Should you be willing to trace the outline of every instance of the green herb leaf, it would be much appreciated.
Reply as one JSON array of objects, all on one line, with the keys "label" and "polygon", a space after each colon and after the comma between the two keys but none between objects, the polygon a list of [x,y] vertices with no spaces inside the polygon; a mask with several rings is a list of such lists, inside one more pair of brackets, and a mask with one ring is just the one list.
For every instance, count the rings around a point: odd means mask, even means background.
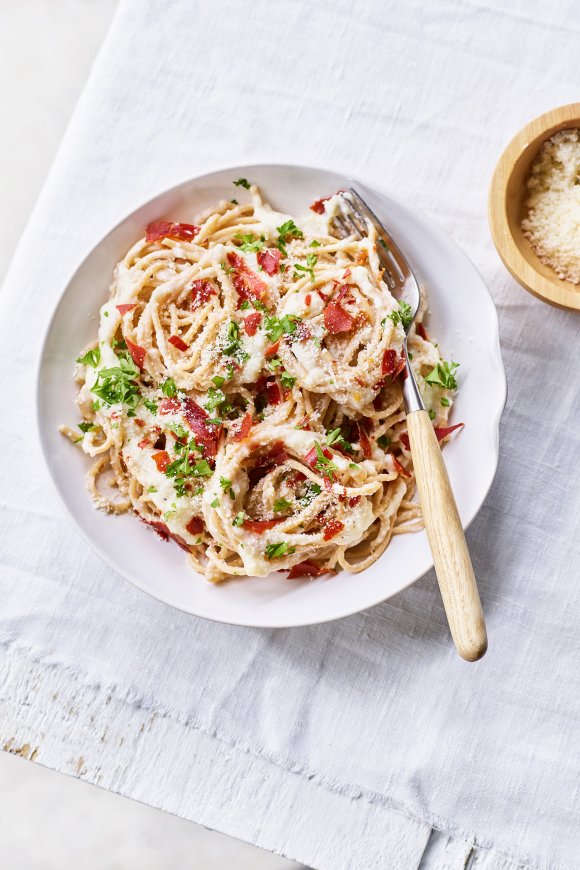
[{"label": "green herb leaf", "polygon": [[251,308],[251,304],[249,300],[245,299],[240,306],[241,311],[242,310],[247,310]]},{"label": "green herb leaf", "polygon": [[156,403],[152,401],[147,399],[143,399],[143,403],[146,408],[154,415],[158,414],[157,413],[157,407]]},{"label": "green herb leaf", "polygon": [[176,397],[177,393],[177,388],[175,382],[172,378],[167,378],[161,386],[161,390],[164,395],[170,398]]},{"label": "green herb leaf", "polygon": [[433,386],[439,386],[445,389],[457,390],[457,382],[454,374],[459,364],[452,362],[440,361],[426,377],[425,382]]},{"label": "green herb leaf", "polygon": [[407,302],[400,300],[398,304],[399,308],[388,315],[391,320],[396,327],[400,322],[404,330],[407,330],[413,319],[413,312],[411,307]]},{"label": "green herb leaf", "polygon": [[383,434],[377,439],[377,443],[382,449],[386,449],[390,444],[391,440],[389,436],[385,434]]},{"label": "green herb leaf", "polygon": [[211,413],[223,403],[226,399],[226,397],[222,390],[218,388],[209,388],[207,395],[207,400],[204,406],[207,411]]},{"label": "green herb leaf", "polygon": [[266,315],[265,320],[265,331],[269,339],[274,343],[284,334],[292,334],[296,332],[297,324],[302,320],[294,315],[285,315],[281,318]]},{"label": "green herb leaf", "polygon": [[80,356],[76,359],[76,362],[84,365],[88,365],[95,368],[99,365],[101,353],[100,354],[100,349],[98,346],[88,350],[84,355]]},{"label": "green herb leaf", "polygon": [[224,493],[228,493],[231,489],[232,485],[232,481],[224,477],[220,476],[219,481],[221,488]]},{"label": "green herb leaf", "polygon": [[332,462],[329,458],[324,455],[323,449],[319,443],[315,440],[314,444],[317,456],[317,460],[314,466],[321,472],[332,480],[333,478],[333,473],[338,470],[336,464]]},{"label": "green herb leaf", "polygon": [[140,395],[136,381],[139,376],[139,370],[128,353],[123,353],[118,356],[120,366],[116,367],[106,368],[99,370],[97,379],[91,391],[109,406],[120,403],[124,404],[131,410],[135,409],[140,399]]},{"label": "green herb leaf", "polygon": [[210,506],[213,508],[217,508],[219,506],[220,502],[218,498],[217,497],[211,502]]},{"label": "green herb leaf", "polygon": [[147,492],[152,493],[153,493],[157,492],[157,488],[154,486],[150,486],[149,488],[148,486]]},{"label": "green herb leaf", "polygon": [[309,274],[312,284],[315,281],[314,268],[318,261],[318,256],[315,254],[308,254],[306,258],[307,265],[305,266],[298,263],[294,264],[295,273],[293,277],[301,277],[297,273],[301,272]]},{"label": "green herb leaf", "polygon": [[242,187],[246,189],[250,189],[250,184],[246,178],[240,178],[232,183],[236,186]]},{"label": "green herb leaf", "polygon": [[428,412],[429,417],[431,421],[434,421],[436,418],[436,414],[433,409],[429,409]]},{"label": "green herb leaf", "polygon": [[232,525],[237,527],[241,527],[243,524],[245,519],[245,515],[244,511],[240,511],[236,516],[232,522]]},{"label": "green herb leaf", "polygon": [[296,377],[292,376],[287,372],[283,372],[280,377],[281,383],[284,388],[289,389],[293,387],[296,381]]},{"label": "green herb leaf", "polygon": [[335,445],[342,448],[344,450],[349,453],[353,452],[352,444],[343,437],[340,428],[336,428],[327,434],[326,443],[328,446]]},{"label": "green herb leaf", "polygon": [[321,245],[321,243],[316,240],[314,240],[310,243],[310,247],[320,247]]},{"label": "green herb leaf", "polygon": [[95,430],[97,427],[93,424],[86,422],[82,422],[78,424],[78,428],[84,433],[86,433]]},{"label": "green herb leaf", "polygon": [[265,550],[265,555],[268,560],[270,560],[283,557],[285,555],[291,555],[296,552],[296,548],[288,545],[287,542],[281,542],[268,545]]},{"label": "green herb leaf", "polygon": [[441,398],[440,402],[441,406],[445,407],[449,407],[450,406],[450,402],[448,398],[444,396],[444,397]]},{"label": "green herb leaf", "polygon": [[304,237],[303,233],[296,225],[291,218],[276,229],[279,234],[279,240],[283,243],[287,242],[292,239],[300,239]]},{"label": "green herb leaf", "polygon": [[280,512],[286,510],[292,506],[290,502],[284,498],[278,498],[274,503],[274,512]]},{"label": "green herb leaf", "polygon": [[240,249],[246,252],[257,252],[264,248],[264,237],[257,239],[252,232],[248,234],[240,235],[236,235],[236,240],[241,241]]}]

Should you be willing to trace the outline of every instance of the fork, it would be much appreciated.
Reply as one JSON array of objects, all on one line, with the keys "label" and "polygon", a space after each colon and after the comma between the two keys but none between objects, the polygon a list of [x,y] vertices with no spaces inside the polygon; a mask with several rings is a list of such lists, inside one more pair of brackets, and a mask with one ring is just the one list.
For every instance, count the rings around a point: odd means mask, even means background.
[{"label": "fork", "polygon": [[357,192],[351,187],[340,192],[339,208],[332,221],[333,230],[342,238],[353,236],[360,239],[368,234],[367,220],[373,225],[377,233],[379,242],[377,249],[385,280],[395,298],[410,305],[413,317],[405,329],[404,351],[407,362],[402,388],[407,418],[407,426],[417,488],[420,496],[423,516],[441,594],[452,638],[459,654],[468,661],[476,661],[485,654],[487,647],[486,627],[474,573],[463,529],[441,451],[432,423],[426,410],[411,367],[408,362],[407,335],[414,321],[421,302],[420,288],[408,262],[382,224]]}]

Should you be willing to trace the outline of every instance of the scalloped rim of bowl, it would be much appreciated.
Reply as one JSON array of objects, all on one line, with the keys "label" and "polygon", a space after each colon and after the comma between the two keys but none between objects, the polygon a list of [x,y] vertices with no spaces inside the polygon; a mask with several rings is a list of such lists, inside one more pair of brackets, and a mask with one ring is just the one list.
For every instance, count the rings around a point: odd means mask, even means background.
[{"label": "scalloped rim of bowl", "polygon": [[[531,164],[545,141],[559,131],[576,127],[580,128],[580,103],[572,103],[551,110],[533,119],[517,133],[504,150],[494,170],[488,196],[488,218],[493,242],[504,265],[519,284],[540,299],[557,307],[575,311],[580,310],[580,286],[559,278],[552,268],[541,262],[519,228],[525,196],[525,184]],[[514,191],[514,179],[518,179],[517,196]],[[517,224],[514,216],[517,211]]]},{"label": "scalloped rim of bowl", "polygon": [[[63,507],[86,542],[115,572],[147,594],[184,612],[221,623],[262,628],[298,627],[322,623],[346,617],[381,603],[412,585],[429,571],[433,565],[431,561],[397,584],[397,588],[384,594],[370,596],[327,613],[302,613],[298,616],[266,617],[256,614],[243,618],[228,614],[226,608],[216,616],[214,608],[196,605],[195,609],[184,605],[180,598],[167,590],[152,589],[137,571],[122,569],[108,548],[99,544],[94,535],[87,531],[74,513],[62,483],[52,461],[50,439],[42,413],[45,375],[42,366],[60,308],[72,285],[97,249],[101,247],[124,225],[136,216],[147,212],[188,185],[200,180],[209,180],[226,173],[232,177],[242,174],[247,177],[265,170],[312,173],[339,176],[360,185],[362,190],[385,199],[428,226],[433,236],[445,247],[451,245],[456,255],[470,271],[489,301],[486,343],[496,375],[493,406],[488,417],[488,440],[492,453],[477,501],[462,519],[463,528],[467,528],[479,512],[491,487],[499,463],[499,423],[507,398],[507,382],[500,349],[498,316],[490,291],[473,263],[464,251],[429,217],[392,198],[380,187],[366,183],[362,178],[354,179],[339,170],[319,168],[305,165],[276,163],[210,168],[198,176],[190,177],[147,198],[115,224],[79,261],[55,303],[46,331],[39,356],[36,389],[37,425],[44,458]],[[176,559],[183,554],[174,547]],[[417,533],[424,538],[425,532]],[[114,517],[118,521],[124,518]]]}]

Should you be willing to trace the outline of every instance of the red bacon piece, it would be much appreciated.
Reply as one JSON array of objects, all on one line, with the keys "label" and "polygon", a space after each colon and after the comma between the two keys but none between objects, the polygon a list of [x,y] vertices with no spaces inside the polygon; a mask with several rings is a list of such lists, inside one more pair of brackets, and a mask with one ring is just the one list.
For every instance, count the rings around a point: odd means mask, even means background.
[{"label": "red bacon piece", "polygon": [[383,375],[389,375],[393,376],[397,366],[397,358],[398,356],[396,350],[390,348],[384,351],[381,369]]},{"label": "red bacon piece", "polygon": [[239,295],[244,299],[261,299],[267,291],[267,286],[247,265],[244,260],[237,252],[232,251],[227,254],[227,258],[230,265],[235,271],[233,278],[234,287]]},{"label": "red bacon piece", "polygon": [[316,291],[323,302],[327,302],[328,298],[329,298],[327,294],[317,288]]},{"label": "red bacon piece", "polygon": [[135,364],[139,369],[143,370],[145,357],[147,352],[146,349],[135,344],[127,338],[125,340],[130,354]]},{"label": "red bacon piece", "polygon": [[415,325],[416,332],[420,337],[426,341],[429,341],[428,335],[423,324],[421,322],[417,322]]},{"label": "red bacon piece", "polygon": [[326,573],[336,573],[330,569],[320,567],[310,560],[306,560],[289,568],[288,575],[288,579],[296,579],[308,577],[312,578],[320,576]]},{"label": "red bacon piece", "polygon": [[248,529],[249,531],[261,534],[279,524],[285,518],[278,518],[276,519],[259,521],[250,519],[244,519],[243,528]]},{"label": "red bacon piece", "polygon": [[171,335],[168,340],[171,344],[179,350],[183,352],[187,351],[189,349],[189,345],[182,340],[179,336]]},{"label": "red bacon piece", "polygon": [[297,429],[305,430],[306,431],[310,431],[309,419],[309,415],[305,415],[299,422],[296,426]]},{"label": "red bacon piece", "polygon": [[200,534],[203,530],[204,524],[201,518],[196,516],[193,516],[186,526],[186,530],[192,535],[196,535]]},{"label": "red bacon piece", "polygon": [[361,500],[361,496],[356,496],[349,499],[349,507],[353,507],[357,505],[360,501]]},{"label": "red bacon piece", "polygon": [[139,418],[135,418],[135,420],[134,421],[137,426],[141,427],[141,428],[145,426],[145,422],[143,419]]},{"label": "red bacon piece", "polygon": [[395,469],[399,475],[405,478],[410,479],[411,475],[393,454],[391,454],[393,462]]},{"label": "red bacon piece", "polygon": [[312,298],[310,293],[307,293],[305,297],[305,302],[306,306],[310,307],[312,300]]},{"label": "red bacon piece", "polygon": [[260,324],[262,319],[262,314],[259,312],[254,312],[246,317],[244,320],[244,328],[247,335],[251,336],[255,335]]},{"label": "red bacon piece", "polygon": [[266,468],[275,467],[285,462],[288,457],[288,454],[282,441],[278,441],[273,444],[270,450],[258,457],[254,467],[259,468]]},{"label": "red bacon piece", "polygon": [[150,439],[147,437],[145,437],[139,441],[137,446],[141,449],[145,449],[145,448],[150,446]]},{"label": "red bacon piece", "polygon": [[252,416],[248,411],[242,420],[241,425],[239,429],[233,437],[233,441],[240,441],[247,437],[251,429],[253,422]]},{"label": "red bacon piece", "polygon": [[[318,456],[317,454],[316,447],[313,446],[307,453],[304,457],[305,462],[312,467],[316,467],[315,466],[318,460]],[[332,454],[327,448],[323,448],[322,451],[324,456],[328,459],[332,459]]]},{"label": "red bacon piece", "polygon": [[435,427],[434,430],[437,437],[438,441],[441,441],[450,435],[454,431],[461,428],[466,424],[462,423],[459,423],[449,427]]},{"label": "red bacon piece", "polygon": [[352,330],[354,323],[354,318],[338,303],[333,302],[327,305],[324,311],[324,324],[329,333],[333,335],[348,332]]},{"label": "red bacon piece", "polygon": [[214,286],[209,280],[203,279],[198,279],[193,281],[190,287],[192,299],[192,309],[195,309],[205,304],[216,291]]},{"label": "red bacon piece", "polygon": [[154,460],[159,471],[165,473],[167,468],[171,461],[169,455],[167,451],[164,450],[154,453],[151,458]]},{"label": "red bacon piece", "polygon": [[362,424],[360,422],[357,424],[358,428],[358,437],[361,450],[365,459],[371,458],[372,452],[371,445],[366,432]]},{"label": "red bacon piece", "polygon": [[268,359],[274,357],[277,353],[279,349],[281,341],[281,337],[276,342],[268,347],[265,351],[265,357]]},{"label": "red bacon piece", "polygon": [[272,276],[278,272],[280,261],[282,257],[282,253],[277,249],[266,249],[257,253],[257,260],[263,271]]},{"label": "red bacon piece", "polygon": [[172,398],[166,398],[161,401],[158,407],[159,414],[165,415],[179,411],[181,407],[181,401],[174,397]]},{"label": "red bacon piece", "polygon": [[122,316],[136,307],[136,303],[131,303],[133,304],[122,304],[116,305],[116,307],[119,312]]},{"label": "red bacon piece", "polygon": [[405,449],[409,450],[410,448],[409,435],[405,432],[404,432],[400,434],[399,439],[405,448]]},{"label": "red bacon piece", "polygon": [[337,303],[341,301],[347,294],[351,288],[351,285],[347,284],[342,284],[344,285],[340,285],[335,301]]},{"label": "red bacon piece", "polygon": [[310,205],[310,209],[314,212],[321,215],[325,212],[324,202],[328,201],[332,196],[328,196],[317,200]]},{"label": "red bacon piece", "polygon": [[344,529],[344,525],[342,522],[335,520],[330,520],[324,525],[323,537],[325,541],[329,541],[338,534]]},{"label": "red bacon piece", "polygon": [[272,405],[276,405],[281,403],[282,399],[282,394],[279,386],[276,381],[271,381],[273,382],[268,382],[266,387],[268,399],[268,403]]},{"label": "red bacon piece", "polygon": [[146,228],[146,242],[154,242],[166,238],[183,241],[192,241],[200,231],[200,227],[185,223],[175,223],[164,221],[156,221],[149,224]]},{"label": "red bacon piece", "polygon": [[[406,357],[404,351],[402,351],[401,356],[393,374],[393,380],[406,369],[406,363],[407,365]],[[405,370],[404,379],[407,377],[407,374]]]},{"label": "red bacon piece", "polygon": [[162,539],[166,541],[170,539],[174,540],[179,546],[187,552],[190,552],[190,547],[180,536],[170,531],[166,524],[159,521],[148,520],[143,517],[140,517],[141,520],[153,528]]},{"label": "red bacon piece", "polygon": [[343,274],[343,276],[342,276],[344,280],[348,279],[351,275],[351,271],[350,268],[347,268]]},{"label": "red bacon piece", "polygon": [[295,471],[290,475],[286,479],[288,486],[294,487],[298,484],[306,480],[306,475],[299,471]]},{"label": "red bacon piece", "polygon": [[186,420],[190,428],[194,433],[196,442],[203,447],[203,456],[206,458],[213,458],[216,454],[221,427],[207,422],[209,418],[207,412],[193,401],[190,397],[186,397],[183,401],[183,412]]}]

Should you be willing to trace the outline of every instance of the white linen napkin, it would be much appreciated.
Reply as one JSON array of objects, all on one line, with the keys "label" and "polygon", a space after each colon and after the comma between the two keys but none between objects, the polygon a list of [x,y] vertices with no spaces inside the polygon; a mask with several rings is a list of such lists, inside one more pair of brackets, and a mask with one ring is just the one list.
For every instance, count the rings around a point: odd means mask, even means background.
[{"label": "white linen napkin", "polygon": [[[577,370],[578,322],[574,315],[543,305],[510,280],[492,247],[486,221],[486,192],[494,164],[509,137],[532,116],[576,98],[580,81],[572,34],[580,28],[580,8],[572,3],[432,2],[268,2],[123,0],[1,293],[1,581],[0,640],[6,648],[68,670],[84,680],[273,762],[283,774],[312,779],[331,791],[354,796],[368,810],[367,837],[381,835],[375,807],[384,805],[533,867],[577,867],[579,840],[580,622],[580,391]],[[293,630],[257,630],[213,624],[178,612],[145,596],[113,573],[88,549],[59,506],[36,444],[33,401],[36,358],[50,312],[72,269],[110,227],[136,205],[162,189],[221,164],[286,161],[331,167],[376,182],[433,217],[459,241],[481,270],[498,304],[510,393],[501,428],[501,460],[494,486],[468,537],[488,621],[490,653],[476,666],[465,663],[453,652],[433,574],[373,610],[332,624]],[[266,781],[247,812],[265,818],[272,796]],[[364,845],[339,865],[366,870]],[[316,866],[337,870],[329,851]]]}]

